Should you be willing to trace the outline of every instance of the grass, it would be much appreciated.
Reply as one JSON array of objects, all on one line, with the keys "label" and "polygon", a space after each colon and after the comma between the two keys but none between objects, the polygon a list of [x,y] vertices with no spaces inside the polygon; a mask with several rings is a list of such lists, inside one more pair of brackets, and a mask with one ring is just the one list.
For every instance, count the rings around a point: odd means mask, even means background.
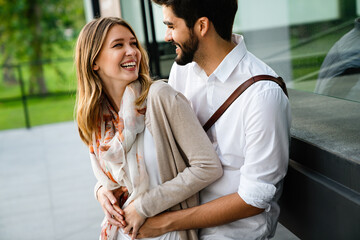
[{"label": "grass", "polygon": [[[74,120],[73,114],[75,99],[75,94],[67,94],[69,95],[57,96],[29,98],[27,102],[30,121],[31,126],[35,126],[40,125],[58,122],[69,121]],[[0,103],[0,130],[18,128],[22,128],[26,127],[25,117],[24,113],[24,109],[21,100],[15,101]]]},{"label": "grass", "polygon": [[[44,76],[47,88],[50,93],[62,92],[73,91],[76,89],[76,75],[72,58],[64,61],[60,61],[49,64],[48,63],[43,65],[44,71]],[[13,83],[9,84],[5,83],[2,79],[2,70],[0,67],[0,99],[12,98],[21,97],[20,83]],[[25,92],[29,94],[29,66],[24,64],[21,67],[22,78],[25,86]],[[15,76],[18,80],[18,72],[15,68]]]},{"label": "grass", "polygon": [[[27,102],[30,119],[30,126],[34,126],[46,124],[73,120],[73,112],[75,100],[75,95],[70,93],[76,91],[76,75],[72,56],[72,49],[67,50],[55,55],[64,59],[43,64],[45,82],[50,94],[46,97],[29,97]],[[3,78],[3,69],[0,68],[0,130],[26,127],[26,124],[23,104],[21,100],[21,91],[19,83],[4,83]],[[29,93],[29,64],[21,64],[21,73],[25,87],[25,95]],[[17,69],[14,69],[15,78],[19,79],[19,73]]]}]

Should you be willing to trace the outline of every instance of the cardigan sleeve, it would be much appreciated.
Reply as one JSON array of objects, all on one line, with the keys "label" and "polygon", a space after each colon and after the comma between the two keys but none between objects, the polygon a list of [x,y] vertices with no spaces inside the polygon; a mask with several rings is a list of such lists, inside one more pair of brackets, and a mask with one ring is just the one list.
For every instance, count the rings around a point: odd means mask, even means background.
[{"label": "cardigan sleeve", "polygon": [[223,173],[220,161],[208,137],[203,129],[189,104],[188,100],[181,94],[177,92],[165,83],[161,83],[151,87],[148,98],[147,111],[147,126],[152,134],[156,145],[160,174],[164,182],[156,187],[146,192],[134,201],[135,207],[138,213],[144,217],[151,217],[189,198],[222,176]]}]

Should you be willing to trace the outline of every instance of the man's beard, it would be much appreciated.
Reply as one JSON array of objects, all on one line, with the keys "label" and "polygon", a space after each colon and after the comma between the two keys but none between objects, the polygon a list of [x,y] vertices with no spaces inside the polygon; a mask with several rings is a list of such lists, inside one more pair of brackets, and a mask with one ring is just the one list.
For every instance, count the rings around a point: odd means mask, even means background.
[{"label": "man's beard", "polygon": [[180,49],[181,50],[179,54],[175,59],[176,63],[180,65],[185,65],[193,61],[196,50],[197,52],[198,46],[198,39],[194,34],[192,29],[191,28],[189,39],[181,46],[178,44],[174,42],[175,46],[176,44]]}]

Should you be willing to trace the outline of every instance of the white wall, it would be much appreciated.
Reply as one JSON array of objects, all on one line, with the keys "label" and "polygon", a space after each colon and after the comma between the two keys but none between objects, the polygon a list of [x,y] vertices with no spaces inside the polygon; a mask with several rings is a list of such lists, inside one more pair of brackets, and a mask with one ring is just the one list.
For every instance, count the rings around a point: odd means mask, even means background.
[{"label": "white wall", "polygon": [[152,4],[153,8],[154,19],[156,35],[156,39],[159,43],[160,42],[164,41],[164,38],[166,30],[166,26],[163,22],[163,20],[162,7],[156,4]]},{"label": "white wall", "polygon": [[86,22],[90,22],[93,19],[94,15],[94,14],[91,1],[89,0],[83,0],[84,8],[85,12]]},{"label": "white wall", "polygon": [[[234,32],[241,32],[245,31],[267,29],[292,25],[295,24],[300,24],[337,19],[339,16],[339,0],[270,0],[238,0],[239,7],[235,18],[234,27]],[[141,41],[144,40],[140,1],[121,0],[122,17],[128,21],[133,26]],[[157,41],[161,42],[164,38],[166,28],[163,21],[162,7],[155,4],[152,4]],[[360,0],[356,0],[358,12],[360,16]]]},{"label": "white wall", "polygon": [[289,25],[288,13],[289,9],[287,0],[250,0],[238,0],[238,11],[235,18],[234,27],[235,32],[243,31],[256,30],[264,29]]},{"label": "white wall", "polygon": [[[268,29],[270,28],[287,26],[296,24],[300,24],[337,19],[339,16],[339,0],[270,0],[254,0],[250,1],[246,0],[239,0],[238,2],[239,8],[235,19],[234,30],[236,32],[253,30]],[[356,1],[360,2],[360,0]]]},{"label": "white wall", "polygon": [[99,0],[100,12],[101,16],[106,17],[121,17],[121,12],[120,1],[116,0]]},{"label": "white wall", "polygon": [[[136,33],[140,41],[143,43],[145,42],[144,31],[142,19],[141,6],[140,1],[121,0],[121,16],[132,26]],[[156,37],[157,41],[160,42],[164,41],[166,27],[163,23],[163,17],[162,10],[161,6],[156,4],[152,4]],[[151,20],[147,19],[148,29],[150,35],[148,40],[152,41],[151,34],[150,21]],[[147,3],[146,5],[146,12],[147,10]],[[148,12],[146,16],[149,16]]]},{"label": "white wall", "polygon": [[144,43],[145,41],[142,17],[141,10],[141,6],[140,1],[121,0],[120,5],[121,3],[121,15],[123,19],[124,19],[131,25],[140,41],[140,42]]},{"label": "white wall", "polygon": [[289,17],[291,25],[296,24],[301,24],[314,22],[323,21],[333,20],[339,18],[340,13],[339,0],[303,0],[299,1],[289,0]]}]

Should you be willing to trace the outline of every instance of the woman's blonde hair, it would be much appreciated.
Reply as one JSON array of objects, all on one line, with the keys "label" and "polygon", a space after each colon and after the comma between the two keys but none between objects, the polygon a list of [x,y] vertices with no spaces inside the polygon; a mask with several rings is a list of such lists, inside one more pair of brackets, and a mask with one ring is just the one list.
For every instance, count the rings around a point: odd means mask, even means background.
[{"label": "woman's blonde hair", "polygon": [[111,27],[117,24],[128,28],[135,37],[137,41],[137,46],[141,53],[140,67],[138,80],[140,81],[142,88],[140,96],[135,103],[140,106],[146,99],[152,81],[150,77],[149,70],[148,56],[145,50],[141,45],[134,31],[128,23],[121,18],[113,17],[107,17],[105,18],[98,18],[86,24],[81,31],[77,40],[75,55],[75,60],[77,75],[77,83],[76,110],[76,117],[79,133],[82,140],[89,145],[92,143],[92,134],[96,131],[101,112],[101,104],[105,97],[105,87],[102,81],[98,75],[93,69],[94,63],[96,58],[99,54],[107,34]]}]

